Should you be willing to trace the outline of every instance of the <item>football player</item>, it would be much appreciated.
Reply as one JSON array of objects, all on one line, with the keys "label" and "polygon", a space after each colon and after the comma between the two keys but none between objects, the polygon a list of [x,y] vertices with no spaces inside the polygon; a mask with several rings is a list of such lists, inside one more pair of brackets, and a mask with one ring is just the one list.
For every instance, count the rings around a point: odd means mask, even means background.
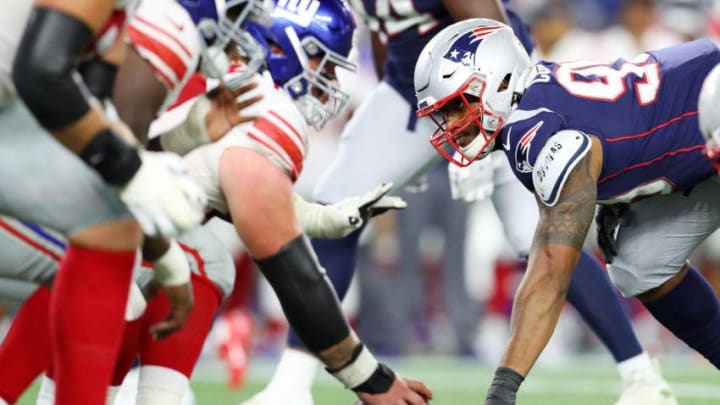
[{"label": "football player", "polygon": [[[170,156],[142,152],[119,136],[124,130],[112,125],[100,108],[94,108],[75,75],[80,60],[109,50],[117,41],[133,4],[128,1],[67,2],[54,0],[40,0],[28,9],[28,1],[15,1],[3,12],[1,51],[3,98],[0,102],[0,130],[4,133],[1,149],[5,187],[10,191],[0,204],[0,212],[20,219],[46,224],[68,236],[69,244],[56,279],[51,308],[51,332],[59,388],[58,403],[96,403],[104,399],[105,381],[112,371],[112,361],[117,351],[129,283],[142,237],[141,223],[150,235],[169,234],[191,227],[202,219],[205,198],[201,191],[185,174],[180,161]],[[172,319],[162,327],[175,329],[181,326],[191,307],[190,286],[187,281],[166,287],[174,289]]]},{"label": "football player", "polygon": [[[340,138],[339,150],[335,160],[319,180],[314,193],[316,201],[331,203],[371,189],[375,184],[390,181],[399,186],[416,182],[429,167],[437,163],[437,157],[426,143],[425,135],[434,129],[430,120],[417,120],[414,113],[416,100],[411,78],[420,51],[435,34],[456,21],[475,16],[486,16],[501,20],[509,20],[527,52],[533,50],[528,28],[507,5],[496,1],[433,0],[421,1],[397,0],[353,0],[352,5],[374,31],[374,50],[382,81],[354,114]],[[568,299],[612,353],[624,384],[621,400],[628,404],[640,404],[638,397],[644,397],[648,403],[658,404],[672,395],[668,386],[655,370],[651,360],[636,338],[627,315],[604,271],[590,253],[582,253],[578,269],[571,285]],[[317,361],[302,351],[302,343],[292,331],[289,338],[289,349],[283,353],[274,376],[268,386],[245,405],[285,403],[301,405],[312,404],[311,388]],[[510,242],[519,256],[528,255],[533,234],[524,217],[516,213],[530,209],[528,216],[536,212],[530,195],[516,193],[521,186],[510,172],[504,171],[497,175],[493,200]],[[347,291],[355,266],[355,257],[360,231],[341,240],[315,240],[312,245],[341,299]]]},{"label": "football player", "polygon": [[598,240],[614,284],[626,296],[636,296],[660,323],[719,368],[720,358],[720,305],[711,287],[687,260],[690,254],[720,223],[720,183],[712,164],[701,156],[707,146],[698,126],[697,102],[703,80],[720,60],[720,51],[710,40],[699,40],[673,47],[643,53],[630,60],[619,59],[609,64],[590,61],[531,63],[509,26],[485,19],[469,19],[446,28],[429,42],[421,53],[415,73],[419,115],[437,123],[430,143],[456,165],[467,166],[494,150],[503,150],[516,177],[535,195],[540,213],[530,254],[528,268],[515,299],[511,328],[511,337],[486,398],[486,405],[514,404],[517,390],[553,332],[598,203]]},{"label": "football player", "polygon": [[[336,68],[355,69],[349,58],[353,45],[354,21],[343,1],[324,0],[299,3],[277,1],[270,27],[258,25],[248,27],[257,41],[266,48],[268,75],[261,77],[257,90],[263,94],[263,100],[249,108],[248,113],[258,117],[254,122],[237,126],[219,141],[192,150],[184,158],[209,197],[210,207],[229,217],[253,258],[276,292],[291,324],[298,329],[309,350],[320,357],[332,373],[366,403],[424,403],[431,395],[421,383],[397,378],[390,369],[376,361],[348,327],[337,304],[335,296],[299,226],[297,216],[306,216],[308,206],[294,209],[292,185],[301,171],[307,145],[308,126],[320,128],[340,113],[347,102],[347,95],[339,89],[335,73]],[[156,124],[163,129],[160,139],[163,143],[166,130],[176,127],[173,116],[167,115]],[[383,188],[378,197],[389,189]]]}]

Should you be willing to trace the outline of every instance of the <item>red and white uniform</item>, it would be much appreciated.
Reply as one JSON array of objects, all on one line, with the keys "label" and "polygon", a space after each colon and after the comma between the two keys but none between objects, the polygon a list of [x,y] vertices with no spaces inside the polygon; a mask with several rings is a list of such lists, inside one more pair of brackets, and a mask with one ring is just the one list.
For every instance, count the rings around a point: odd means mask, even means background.
[{"label": "red and white uniform", "polygon": [[172,0],[147,0],[142,2],[133,16],[130,20],[127,32],[130,41],[141,57],[145,59],[152,67],[159,81],[163,83],[168,90],[168,95],[163,105],[159,111],[163,111],[176,100],[179,93],[193,74],[199,64],[201,46],[199,34],[191,18],[184,8]]},{"label": "red and white uniform", "polygon": [[[266,157],[285,172],[294,182],[301,173],[308,146],[308,127],[304,118],[290,98],[283,90],[276,88],[271,78],[266,75],[256,74],[250,79],[258,83],[257,87],[242,97],[249,98],[259,94],[263,96],[262,100],[244,110],[243,114],[258,117],[255,121],[236,126],[218,141],[198,147],[185,156],[189,171],[195,181],[202,186],[208,197],[210,207],[222,213],[228,213],[228,207],[219,182],[219,165],[221,156],[225,150],[234,147],[244,147],[254,150]],[[175,126],[184,119],[196,96],[203,93],[215,85],[214,81],[206,80],[197,74],[188,85],[188,91],[182,94],[178,105],[162,115],[153,124],[150,131],[150,136],[158,135]]]}]

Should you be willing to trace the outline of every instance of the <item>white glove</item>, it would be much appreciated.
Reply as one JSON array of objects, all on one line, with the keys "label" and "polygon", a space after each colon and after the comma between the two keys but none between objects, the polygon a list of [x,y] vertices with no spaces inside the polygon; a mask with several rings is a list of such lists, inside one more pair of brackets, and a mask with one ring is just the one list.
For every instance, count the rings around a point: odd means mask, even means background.
[{"label": "white glove", "polygon": [[140,156],[142,164],[139,170],[126,186],[120,190],[120,198],[134,215],[147,236],[173,236],[199,223],[203,218],[207,198],[203,190],[188,176],[183,160],[173,153],[161,152],[149,152],[140,150]]},{"label": "white glove", "polygon": [[308,202],[296,194],[294,203],[296,214],[305,232],[309,236],[319,238],[342,238],[361,228],[366,220],[392,209],[402,209],[407,206],[406,202],[400,197],[385,196],[392,189],[393,183],[386,183],[366,194],[361,196],[351,197],[334,204],[326,205]]},{"label": "white glove", "polygon": [[454,164],[448,164],[448,174],[450,182],[452,199],[457,200],[462,200],[469,203],[480,201],[492,195],[494,188],[493,168],[492,155],[489,155],[484,158],[474,162],[468,166],[464,167],[460,167]]}]

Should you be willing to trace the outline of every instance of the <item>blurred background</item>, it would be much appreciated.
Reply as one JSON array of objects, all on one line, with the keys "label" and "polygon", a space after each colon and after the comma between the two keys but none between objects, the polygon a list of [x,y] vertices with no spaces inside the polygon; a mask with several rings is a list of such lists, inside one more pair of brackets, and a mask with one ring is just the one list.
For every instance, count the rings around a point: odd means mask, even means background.
[{"label": "blurred background", "polygon": [[[401,194],[410,204],[405,210],[380,216],[364,233],[357,274],[344,308],[356,329],[372,350],[409,374],[432,377],[428,384],[454,393],[456,399],[439,404],[478,403],[505,344],[512,299],[524,268],[507,244],[490,199],[470,204],[451,200],[445,162],[428,172],[421,192],[406,191]],[[558,61],[578,59],[609,60],[706,36],[720,39],[720,0],[510,0],[517,12],[531,25],[538,58]],[[218,404],[233,403],[256,392],[269,377],[274,361],[284,344],[288,326],[271,289],[258,275],[229,225],[214,220],[212,226],[235,256],[238,276],[234,295],[228,299],[205,348],[195,379],[198,403]],[[551,342],[542,357],[537,379],[529,382],[520,398],[535,398],[524,403],[574,403],[582,397],[585,404],[594,404],[590,398],[601,398],[600,403],[610,403],[620,390],[610,357],[570,307],[566,308]],[[720,393],[715,370],[660,326],[635,300],[624,300],[643,345],[654,355],[663,359],[666,375],[684,404],[720,404]],[[318,176],[332,161],[343,122],[339,120],[312,138],[305,170],[297,184],[297,190],[308,197]],[[376,82],[368,35],[364,33],[360,51],[359,75],[343,82],[357,105]],[[720,234],[715,234],[695,254],[695,263],[720,292]],[[318,404],[350,403],[350,396],[335,382],[324,376],[319,383]],[[13,315],[0,306],[0,340]],[[224,393],[222,399],[202,400],[205,390]],[[559,397],[532,397],[536,392],[559,392]],[[587,244],[594,244],[592,231]]]}]

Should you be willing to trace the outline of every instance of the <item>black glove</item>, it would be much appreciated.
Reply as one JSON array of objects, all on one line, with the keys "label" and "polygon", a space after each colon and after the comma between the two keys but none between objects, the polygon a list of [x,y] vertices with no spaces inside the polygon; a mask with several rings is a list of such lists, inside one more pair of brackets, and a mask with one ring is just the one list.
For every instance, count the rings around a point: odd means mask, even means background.
[{"label": "black glove", "polygon": [[524,377],[512,369],[505,367],[497,367],[494,377],[485,399],[484,405],[516,405],[516,395],[519,388],[524,379]]},{"label": "black glove", "polygon": [[597,241],[603,256],[605,263],[611,264],[618,252],[616,242],[616,230],[619,224],[620,219],[627,211],[629,204],[624,203],[620,204],[606,205],[601,205],[596,217],[597,231]]}]

